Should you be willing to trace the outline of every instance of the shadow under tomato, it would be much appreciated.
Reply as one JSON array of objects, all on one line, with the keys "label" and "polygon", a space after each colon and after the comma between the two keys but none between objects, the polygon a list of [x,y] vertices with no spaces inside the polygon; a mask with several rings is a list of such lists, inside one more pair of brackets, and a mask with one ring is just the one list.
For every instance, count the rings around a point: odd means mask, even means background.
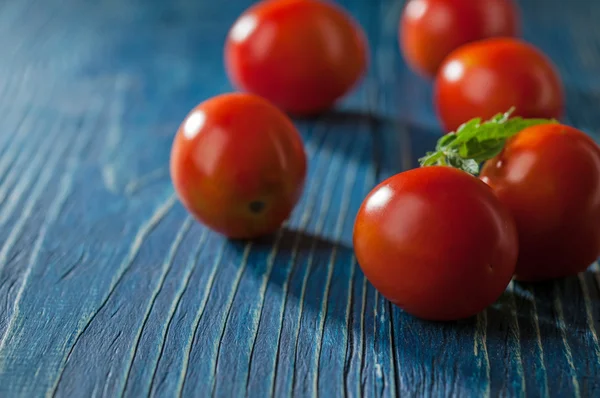
[{"label": "shadow under tomato", "polygon": [[[295,119],[297,125],[304,135],[308,145],[316,146],[320,150],[324,150],[343,156],[346,162],[358,161],[363,167],[373,167],[377,182],[404,170],[419,167],[418,159],[434,148],[437,141],[441,135],[440,131],[403,120],[398,120],[382,115],[354,110],[333,110],[316,117]],[[312,134],[305,133],[312,129]]]},{"label": "shadow under tomato", "polygon": [[357,109],[343,109],[333,108],[335,109],[328,110],[315,115],[305,116],[292,116],[294,121],[301,122],[323,123],[336,125],[337,124],[353,124],[355,125],[363,123],[376,123],[389,119],[371,112]]},{"label": "shadow under tomato", "polygon": [[[279,331],[278,358],[280,362],[290,364],[295,362],[299,370],[292,371],[303,373],[302,368],[310,369],[318,367],[320,381],[329,382],[343,372],[349,373],[348,382],[359,380],[361,374],[373,374],[376,361],[372,356],[375,344],[386,352],[390,352],[389,341],[379,342],[373,325],[382,319],[375,309],[378,305],[388,305],[366,281],[359,267],[355,262],[352,248],[342,243],[333,241],[301,231],[283,228],[277,234],[253,241],[247,265],[257,280],[265,277],[264,263],[272,260],[260,323],[275,337],[274,331]],[[242,242],[233,242],[239,251],[247,250]],[[381,329],[386,331],[390,320],[385,320]],[[382,344],[388,344],[384,350]],[[319,355],[315,353],[319,346]]]},{"label": "shadow under tomato", "polygon": [[369,168],[374,167],[376,175],[379,171],[381,154],[381,147],[379,138],[380,132],[384,127],[392,124],[393,120],[366,111],[334,109],[315,116],[307,117],[297,117],[293,119],[305,138],[307,147],[315,148],[316,153],[322,152],[330,153],[334,156],[341,156],[345,163],[359,162],[360,167]]},{"label": "shadow under tomato", "polygon": [[[423,373],[412,377],[400,373],[398,383],[405,386],[411,380],[412,386],[426,395],[438,395],[437,387],[452,385],[456,396],[468,396],[477,395],[482,391],[490,391],[492,396],[504,394],[517,395],[521,390],[538,391],[540,374],[550,377],[550,370],[561,378],[568,376],[564,381],[555,377],[547,383],[554,389],[562,382],[570,383],[569,368],[584,366],[593,366],[587,372],[594,375],[599,366],[588,361],[594,350],[595,345],[589,319],[586,315],[586,294],[582,294],[577,277],[551,283],[532,285],[515,284],[514,289],[503,294],[498,301],[477,316],[455,322],[433,322],[417,319],[394,307],[392,320],[394,343],[392,347],[397,363],[420,364]],[[597,315],[600,308],[597,286],[590,288],[590,283],[586,282],[588,304]],[[584,280],[591,279],[589,275],[583,274]]]},{"label": "shadow under tomato", "polygon": [[[586,378],[584,374],[593,375],[600,370],[600,364],[590,360],[598,346],[595,337],[599,332],[600,295],[596,275],[589,271],[578,276],[536,284],[515,282],[493,305],[477,316],[461,321],[442,323],[417,320],[399,310],[394,311],[394,320],[401,341],[413,340],[430,341],[429,348],[425,350],[422,345],[413,349],[415,344],[395,346],[397,354],[411,360],[434,364],[444,372],[449,372],[440,364],[456,360],[462,382],[463,393],[468,393],[472,382],[479,383],[483,380],[489,380],[489,390],[495,395],[514,389],[516,394],[521,388],[519,380],[524,380],[524,388],[528,391],[537,391],[540,387],[540,374],[547,378],[550,390],[556,389],[563,383],[571,383],[570,372],[574,370],[580,374],[580,389],[600,388],[591,384],[593,378]],[[411,334],[407,334],[401,325],[410,324]],[[446,355],[451,352],[451,358]]]},{"label": "shadow under tomato", "polygon": [[[562,336],[563,332],[568,336],[581,336],[587,334],[592,335],[599,330],[600,322],[600,294],[597,277],[593,271],[589,270],[578,275],[555,280],[536,283],[524,283],[516,282],[514,294],[519,318],[525,320],[538,323],[542,334],[544,330],[556,332],[556,336]],[[524,333],[524,337],[537,338],[537,333]]]},{"label": "shadow under tomato", "polygon": [[[328,308],[327,317],[338,323],[346,324],[346,312],[344,307],[349,301],[348,295],[352,293],[350,288],[355,277],[362,278],[362,274],[354,260],[354,254],[352,248],[341,242],[335,242],[325,238],[305,232],[284,227],[276,233],[253,241],[250,257],[255,253],[268,262],[272,262],[272,267],[268,284],[274,287],[297,300],[303,299],[304,306],[317,315],[323,307],[325,300]],[[252,271],[262,272],[263,264],[250,258],[247,264]],[[232,241],[235,247],[240,251],[245,249],[245,242],[239,241]]]},{"label": "shadow under tomato", "polygon": [[[562,338],[563,330],[564,334],[573,336],[587,333],[591,335],[590,324],[594,325],[594,331],[600,328],[600,318],[593,316],[600,312],[600,291],[593,272],[588,271],[580,275],[553,281],[534,283],[513,282],[513,288],[504,292],[500,298],[483,312],[478,315],[462,320],[446,322],[441,322],[420,320],[413,317],[413,322],[445,329],[449,328],[457,330],[481,327],[481,322],[487,325],[485,334],[488,342],[498,340],[504,345],[512,332],[521,343],[540,339],[550,337]],[[588,311],[592,311],[592,319]]]},{"label": "shadow under tomato", "polygon": [[[538,283],[514,283],[514,290],[508,292],[492,307],[488,311],[488,351],[514,358],[515,363],[520,359],[528,387],[539,388],[537,376],[546,374],[550,390],[556,390],[562,383],[571,384],[569,373],[574,371],[581,375],[580,388],[587,390],[592,387],[584,376],[597,374],[600,369],[600,364],[596,361],[589,362],[591,356],[597,351],[598,317],[600,310],[600,301],[598,285],[592,272],[586,272],[576,276]],[[600,388],[598,383],[595,388]]]}]

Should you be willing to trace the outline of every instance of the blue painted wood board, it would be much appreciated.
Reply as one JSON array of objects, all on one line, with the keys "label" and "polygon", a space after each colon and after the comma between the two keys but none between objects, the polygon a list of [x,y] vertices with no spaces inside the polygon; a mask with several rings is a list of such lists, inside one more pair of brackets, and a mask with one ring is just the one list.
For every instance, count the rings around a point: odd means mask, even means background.
[{"label": "blue painted wood board", "polygon": [[[597,264],[578,276],[540,285],[512,284],[495,305],[473,319],[449,323],[421,322],[387,303],[365,279],[352,253],[351,235],[354,216],[365,194],[381,179],[416,165],[416,159],[431,147],[440,133],[431,105],[431,85],[408,71],[397,49],[397,24],[403,1],[346,0],[341,3],[364,25],[372,51],[368,76],[335,110],[315,120],[296,120],[310,157],[309,176],[304,195],[288,224],[277,236],[249,243],[228,241],[191,220],[174,195],[168,172],[170,146],[178,125],[192,107],[210,96],[232,90],[223,70],[222,47],[229,26],[252,1],[154,0],[24,0],[0,2],[0,327],[0,397],[77,397],[204,396],[233,397],[297,396],[534,397],[600,396],[600,345],[598,339],[600,312],[600,271]],[[521,0],[525,37],[548,53],[559,67],[567,89],[568,110],[566,121],[600,138],[600,1]]]}]

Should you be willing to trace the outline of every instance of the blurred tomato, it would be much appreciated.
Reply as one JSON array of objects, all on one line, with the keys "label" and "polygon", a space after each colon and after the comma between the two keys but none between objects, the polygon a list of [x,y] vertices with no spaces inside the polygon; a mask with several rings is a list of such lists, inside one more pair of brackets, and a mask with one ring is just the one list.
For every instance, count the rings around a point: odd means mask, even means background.
[{"label": "blurred tomato", "polygon": [[367,65],[367,45],[361,28],[338,6],[324,1],[314,0],[269,0],[260,2],[243,13],[231,28],[226,42],[225,57],[228,74],[234,85],[243,90],[260,95],[286,111],[298,114],[310,114],[324,111],[353,87],[364,73]]},{"label": "blurred tomato", "polygon": [[301,138],[290,120],[278,109],[262,98],[249,94],[224,94],[205,101],[192,110],[183,122],[176,135],[171,154],[171,175],[176,191],[186,208],[199,220],[214,230],[232,238],[251,238],[274,232],[289,215],[301,194],[306,174],[306,157]]},{"label": "blurred tomato", "polygon": [[510,210],[516,221],[519,239],[519,256],[516,271],[516,278],[522,280],[541,280],[573,275],[584,270],[600,256],[600,148],[591,138],[575,128],[558,124],[546,124],[527,128],[510,140],[499,155],[485,163],[480,177],[493,188],[499,198]]},{"label": "blurred tomato", "polygon": [[437,75],[435,85],[435,102],[439,118],[447,132],[454,131],[463,123],[475,117],[487,119],[512,107],[517,107],[514,115],[530,118],[559,118],[563,111],[563,88],[561,80],[553,64],[543,53],[533,46],[517,39],[503,38],[493,38],[465,45],[454,51],[446,58]]},{"label": "blurred tomato", "polygon": [[517,8],[512,0],[409,0],[404,9],[400,22],[399,37],[402,53],[409,66],[418,73],[425,76],[435,76],[438,69],[444,58],[454,50],[464,44],[486,38],[501,36],[516,36],[519,32],[519,18]]}]

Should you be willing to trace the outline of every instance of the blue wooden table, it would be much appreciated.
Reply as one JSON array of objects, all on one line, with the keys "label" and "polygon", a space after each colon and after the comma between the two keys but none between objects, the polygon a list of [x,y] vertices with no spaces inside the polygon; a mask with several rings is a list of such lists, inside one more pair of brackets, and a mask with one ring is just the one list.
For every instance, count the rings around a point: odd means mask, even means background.
[{"label": "blue wooden table", "polygon": [[[416,165],[416,159],[431,147],[440,133],[431,105],[431,86],[407,71],[397,48],[397,26],[402,0],[347,0],[342,2],[367,30],[371,49],[371,66],[365,81],[334,111],[315,120],[297,120],[311,160],[306,190],[288,225],[276,237],[249,243],[232,243],[193,222],[175,197],[168,173],[170,145],[179,123],[193,106],[210,96],[231,90],[222,65],[222,45],[229,26],[252,0],[207,1],[201,0],[6,0],[0,3],[0,348],[0,397],[232,396],[454,396],[600,396],[600,272],[597,265],[577,277],[540,285],[512,284],[498,302],[476,318],[456,323],[434,323],[417,320],[385,301],[365,279],[352,254],[351,235],[354,216],[364,195],[382,178]],[[600,1],[522,0],[525,37],[548,53],[558,65],[567,88],[568,110],[566,121],[600,138]]]}]

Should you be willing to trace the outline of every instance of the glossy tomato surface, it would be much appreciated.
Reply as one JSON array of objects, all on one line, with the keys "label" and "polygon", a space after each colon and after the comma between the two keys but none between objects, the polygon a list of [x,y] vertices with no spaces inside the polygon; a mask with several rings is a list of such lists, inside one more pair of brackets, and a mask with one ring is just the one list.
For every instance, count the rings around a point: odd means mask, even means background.
[{"label": "glossy tomato surface", "polygon": [[447,132],[454,131],[463,123],[475,117],[487,119],[500,112],[505,112],[512,107],[517,107],[514,115],[531,118],[560,118],[563,111],[563,86],[559,75],[550,60],[541,52],[531,45],[517,39],[503,38],[493,38],[465,45],[452,53],[447,57],[440,69],[435,81],[435,102],[439,118]]},{"label": "glossy tomato surface", "polygon": [[205,101],[191,111],[181,125],[174,140],[171,156],[171,175],[178,196],[189,211],[199,220],[214,230],[232,238],[251,238],[274,232],[289,215],[301,194],[306,174],[306,157],[300,135],[285,114],[262,98],[248,94],[224,94]]},{"label": "glossy tomato surface", "polygon": [[448,167],[434,166],[411,170],[394,176],[383,182],[371,191],[363,203],[356,218],[353,239],[357,259],[366,277],[382,295],[409,313],[421,318],[433,320],[452,320],[473,316],[495,301],[506,288],[514,272],[518,249],[515,224],[508,211],[495,196],[491,189],[478,179],[462,171]]},{"label": "glossy tomato surface", "polygon": [[284,110],[296,114],[314,114],[328,109],[357,83],[367,68],[367,44],[362,30],[345,11],[332,3],[316,0],[267,0],[254,5],[240,16],[231,29],[226,42],[225,57],[227,72],[234,85],[243,90],[263,96]]},{"label": "glossy tomato surface", "polygon": [[509,37],[519,35],[519,15],[518,10],[513,0],[409,0],[406,5],[401,16],[399,32],[399,41],[403,55],[410,68],[424,76],[434,76],[445,57],[463,44],[491,37]]},{"label": "glossy tomato surface", "polygon": [[549,124],[527,128],[510,140],[502,153],[484,164],[480,177],[492,187],[501,201],[510,209],[516,221],[519,238],[519,257],[516,272],[517,279],[535,281],[572,275],[584,270],[600,256],[600,150],[592,139],[577,129],[559,124]]}]

